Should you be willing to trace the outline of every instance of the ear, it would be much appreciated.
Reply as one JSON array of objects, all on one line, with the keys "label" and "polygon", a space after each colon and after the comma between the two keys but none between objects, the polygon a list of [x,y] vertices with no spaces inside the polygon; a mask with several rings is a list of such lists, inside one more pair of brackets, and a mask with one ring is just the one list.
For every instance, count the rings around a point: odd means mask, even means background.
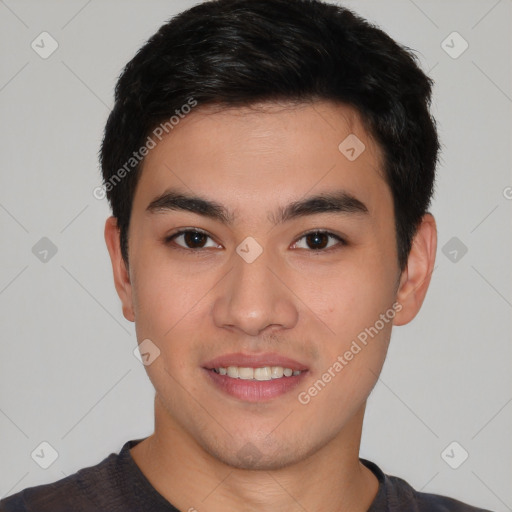
[{"label": "ear", "polygon": [[423,217],[414,237],[406,268],[403,271],[401,275],[396,300],[402,307],[396,314],[394,320],[394,325],[403,325],[409,323],[417,314],[421,307],[427,292],[434,267],[437,245],[437,233],[435,219],[430,213],[426,213]]},{"label": "ear", "polygon": [[135,317],[132,298],[132,288],[129,273],[125,262],[121,254],[120,239],[120,231],[117,224],[117,219],[111,216],[106,221],[104,234],[106,243],[111,260],[115,287],[122,304],[123,314],[126,319],[133,322],[135,321]]}]

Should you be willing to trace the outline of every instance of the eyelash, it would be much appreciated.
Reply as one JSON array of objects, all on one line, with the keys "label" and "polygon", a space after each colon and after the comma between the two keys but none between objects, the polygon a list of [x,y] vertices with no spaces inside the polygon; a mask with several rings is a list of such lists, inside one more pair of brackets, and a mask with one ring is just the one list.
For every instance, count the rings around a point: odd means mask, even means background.
[{"label": "eyelash", "polygon": [[[348,245],[346,241],[340,236],[326,230],[319,229],[306,232],[295,241],[293,245],[297,244],[301,240],[310,235],[326,235],[337,240],[337,244],[326,249],[305,249],[309,252],[314,253],[329,253],[334,250],[337,250],[344,246]],[[179,236],[189,233],[199,233],[213,240],[208,233],[196,228],[194,229],[183,229],[165,238],[164,241],[166,245],[170,245]],[[191,248],[183,247],[177,244],[176,244],[174,248],[188,252],[199,252],[205,250],[205,248]]]}]

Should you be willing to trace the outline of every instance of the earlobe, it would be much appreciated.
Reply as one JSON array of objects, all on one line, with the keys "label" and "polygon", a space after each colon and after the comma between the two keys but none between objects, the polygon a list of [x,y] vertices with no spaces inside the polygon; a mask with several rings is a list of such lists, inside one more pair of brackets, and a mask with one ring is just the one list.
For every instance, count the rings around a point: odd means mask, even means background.
[{"label": "earlobe", "polygon": [[134,322],[135,318],[132,296],[132,289],[129,272],[122,256],[120,245],[120,232],[117,223],[117,219],[111,215],[106,221],[104,233],[105,240],[111,260],[115,287],[122,304],[123,314],[127,320]]},{"label": "earlobe", "polygon": [[402,273],[396,299],[402,306],[400,310],[396,315],[394,319],[394,325],[404,325],[411,321],[418,313],[422,305],[428,289],[435,262],[437,243],[437,233],[435,219],[430,213],[426,213],[423,217],[414,237],[411,250],[409,256],[407,266]]}]

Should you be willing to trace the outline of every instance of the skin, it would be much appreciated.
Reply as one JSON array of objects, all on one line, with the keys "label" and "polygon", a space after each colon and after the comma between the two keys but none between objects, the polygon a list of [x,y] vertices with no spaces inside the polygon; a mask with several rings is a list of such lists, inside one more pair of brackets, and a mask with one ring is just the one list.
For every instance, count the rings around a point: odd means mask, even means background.
[{"label": "skin", "polygon": [[[426,213],[417,231],[406,269],[402,273],[398,266],[391,190],[383,178],[381,154],[352,108],[324,101],[299,105],[267,103],[254,108],[235,108],[223,111],[197,107],[147,155],[134,198],[129,231],[129,267],[121,257],[116,219],[112,217],[106,221],[105,238],[112,262],[115,284],[126,318],[135,323],[138,342],[149,338],[161,353],[146,369],[155,389],[155,433],[130,450],[134,460],[158,492],[180,510],[219,511],[366,511],[377,493],[379,481],[358,459],[366,399],[375,385],[386,356],[392,325],[407,324],[418,313],[428,288],[436,251],[436,225],[432,216]],[[252,403],[227,396],[211,384],[201,365],[213,357],[236,352],[251,354],[273,352],[301,361],[309,370],[298,389],[266,402]],[[368,214],[320,213],[273,225],[271,217],[276,208],[311,195],[343,188],[368,206]],[[216,201],[234,213],[232,226],[191,212],[173,210],[149,213],[145,208],[169,186]],[[359,335],[397,302],[401,311],[305,406],[296,397],[318,380]],[[181,228],[197,228],[208,233],[201,250],[188,249],[183,236],[167,244],[164,239]],[[319,229],[343,236],[346,246],[327,236],[322,242],[336,249],[322,252],[304,238],[304,234]],[[365,143],[365,152],[351,162],[337,148],[350,133]],[[249,264],[235,252],[238,245],[250,235],[264,250],[256,260]],[[249,443],[256,456],[251,462],[242,456]]]}]

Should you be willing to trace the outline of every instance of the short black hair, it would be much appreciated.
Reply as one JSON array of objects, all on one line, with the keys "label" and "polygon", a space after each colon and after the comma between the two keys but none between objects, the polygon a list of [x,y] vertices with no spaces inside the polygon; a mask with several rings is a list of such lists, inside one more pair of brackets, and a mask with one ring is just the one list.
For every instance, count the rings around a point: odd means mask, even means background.
[{"label": "short black hair", "polygon": [[433,82],[420,68],[412,50],[396,42],[383,31],[346,8],[319,0],[211,0],[194,6],[167,21],[144,45],[124,68],[115,88],[115,104],[106,124],[100,155],[104,187],[120,231],[121,249],[124,260],[128,265],[128,232],[133,199],[143,159],[137,150],[147,144],[150,134],[162,123],[172,129],[170,119],[181,113],[185,105],[218,105],[225,108],[248,106],[263,102],[328,100],[351,106],[356,109],[365,128],[381,149],[384,162],[384,175],[393,195],[398,261],[401,271],[405,268],[415,232],[430,203],[433,193],[439,145],[435,121],[429,111]]}]

